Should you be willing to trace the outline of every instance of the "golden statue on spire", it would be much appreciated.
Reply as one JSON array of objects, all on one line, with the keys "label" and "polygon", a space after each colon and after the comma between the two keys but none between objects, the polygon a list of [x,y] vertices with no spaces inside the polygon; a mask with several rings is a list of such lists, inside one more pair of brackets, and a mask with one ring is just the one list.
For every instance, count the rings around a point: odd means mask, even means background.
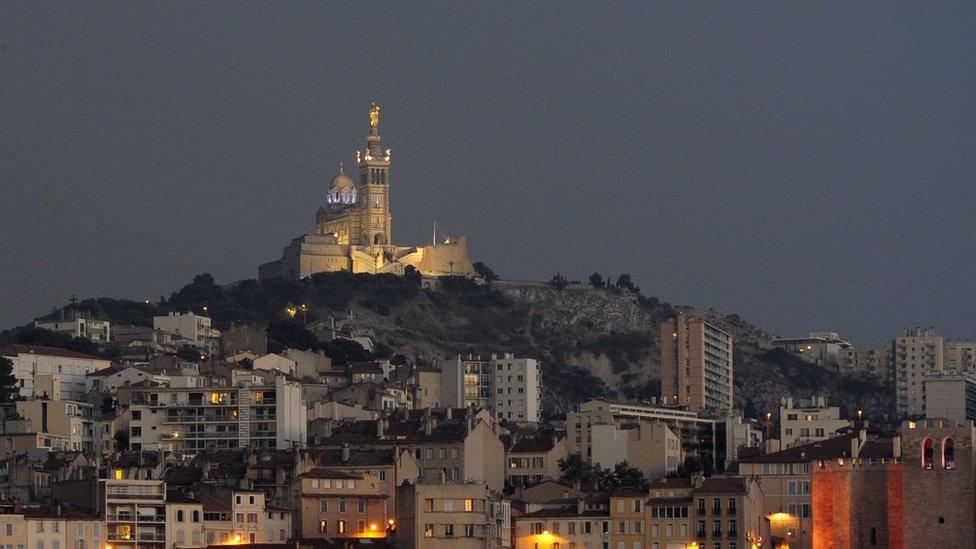
[{"label": "golden statue on spire", "polygon": [[375,102],[372,102],[371,107],[369,112],[370,116],[370,122],[371,128],[375,128],[379,126],[380,108]]}]

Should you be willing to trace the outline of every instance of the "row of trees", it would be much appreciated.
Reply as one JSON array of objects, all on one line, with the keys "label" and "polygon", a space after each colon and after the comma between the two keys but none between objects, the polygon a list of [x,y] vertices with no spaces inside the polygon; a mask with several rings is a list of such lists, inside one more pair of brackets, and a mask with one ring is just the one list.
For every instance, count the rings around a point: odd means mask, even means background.
[{"label": "row of trees", "polygon": [[598,465],[586,462],[580,454],[573,454],[559,461],[559,466],[562,473],[561,479],[566,482],[578,484],[584,489],[596,489],[611,492],[619,488],[634,488],[642,490],[649,490],[649,482],[641,471],[624,461],[611,468],[602,468]]},{"label": "row of trees", "polygon": [[[595,288],[606,288],[627,290],[636,294],[640,294],[640,288],[635,285],[630,274],[624,273],[618,276],[615,284],[609,275],[605,280],[602,274],[595,272],[589,276],[588,280],[589,284]],[[565,288],[571,282],[562,274],[557,272],[549,281],[550,285],[559,289]],[[575,281],[571,283],[579,283]]]}]

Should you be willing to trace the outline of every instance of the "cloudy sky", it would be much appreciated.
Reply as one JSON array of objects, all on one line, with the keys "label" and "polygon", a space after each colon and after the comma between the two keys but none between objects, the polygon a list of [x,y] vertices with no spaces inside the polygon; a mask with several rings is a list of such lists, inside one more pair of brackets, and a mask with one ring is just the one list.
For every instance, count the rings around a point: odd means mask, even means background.
[{"label": "cloudy sky", "polygon": [[974,233],[976,156],[976,4],[780,3],[529,3],[318,4],[244,3],[3,3],[0,13],[0,327],[11,327],[46,312],[72,295],[153,298],[172,292],[198,272],[211,272],[222,283],[255,276],[258,263],[277,258],[288,240],[308,230],[340,160],[350,166],[365,137],[371,100],[383,106],[382,136],[394,153],[391,177],[395,242],[429,242],[432,224],[469,238],[472,255],[510,279],[547,279],[557,271],[582,281],[593,271],[614,275],[629,271],[645,293],[673,302],[727,310],[783,335],[835,329],[859,344],[883,343],[904,326],[934,326],[953,339],[976,338]]}]

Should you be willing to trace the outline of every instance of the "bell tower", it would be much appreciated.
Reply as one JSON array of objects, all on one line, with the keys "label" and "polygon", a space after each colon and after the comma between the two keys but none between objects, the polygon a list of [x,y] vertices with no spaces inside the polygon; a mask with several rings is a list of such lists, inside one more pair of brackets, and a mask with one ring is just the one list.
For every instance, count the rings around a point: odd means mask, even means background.
[{"label": "bell tower", "polygon": [[373,102],[370,109],[370,129],[365,150],[356,152],[359,171],[359,194],[363,210],[362,237],[361,241],[368,245],[388,245],[392,244],[391,227],[391,218],[389,206],[389,170],[391,149],[381,149],[381,138],[378,132],[380,116],[380,107]]}]

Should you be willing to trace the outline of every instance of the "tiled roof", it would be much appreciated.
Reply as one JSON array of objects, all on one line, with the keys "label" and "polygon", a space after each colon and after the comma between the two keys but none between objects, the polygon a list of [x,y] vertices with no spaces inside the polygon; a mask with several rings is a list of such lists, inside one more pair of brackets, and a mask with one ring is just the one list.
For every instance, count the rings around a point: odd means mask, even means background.
[{"label": "tiled roof", "polygon": [[706,477],[703,482],[702,487],[695,490],[695,494],[741,494],[747,492],[747,486],[745,477],[736,477],[714,476],[712,477]]},{"label": "tiled roof", "polygon": [[315,468],[299,476],[306,478],[337,479],[343,479],[362,480],[363,476],[346,473],[339,470],[328,468]]},{"label": "tiled roof", "polygon": [[69,358],[73,358],[104,361],[108,362],[108,359],[82,353],[66,349],[52,347],[18,344],[9,344],[0,347],[0,355],[5,356],[16,356],[19,354],[33,354],[45,356],[55,356]]},{"label": "tiled roof", "polygon": [[584,510],[580,514],[577,506],[568,506],[560,508],[551,508],[543,509],[521,515],[518,520],[526,519],[555,518],[592,517],[609,517],[609,512],[605,510]]},{"label": "tiled roof", "polygon": [[817,460],[826,460],[844,457],[850,457],[851,449],[851,439],[857,435],[846,434],[824,440],[801,445],[776,452],[769,453],[759,457],[742,459],[739,463],[805,463]]},{"label": "tiled roof", "polygon": [[690,478],[673,478],[663,477],[651,481],[650,486],[651,491],[652,490],[683,489],[692,489],[692,484]]},{"label": "tiled roof", "polygon": [[314,462],[317,467],[341,468],[346,467],[371,467],[392,466],[395,462],[397,455],[397,449],[371,446],[367,448],[349,448],[349,460],[342,462],[342,449],[336,448],[323,449],[325,448],[302,450],[303,456]]},{"label": "tiled roof", "polygon": [[511,453],[547,453],[553,449],[555,442],[552,437],[526,437],[516,442],[508,451]]}]

